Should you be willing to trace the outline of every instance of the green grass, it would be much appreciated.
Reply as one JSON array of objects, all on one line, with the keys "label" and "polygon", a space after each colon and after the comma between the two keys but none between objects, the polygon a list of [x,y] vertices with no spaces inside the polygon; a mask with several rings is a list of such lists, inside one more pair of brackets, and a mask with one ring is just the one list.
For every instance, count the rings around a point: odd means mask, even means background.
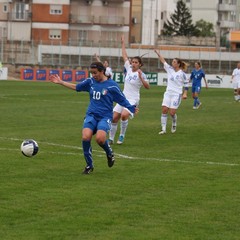
[{"label": "green grass", "polygon": [[[81,127],[89,99],[87,93],[77,93],[52,83],[17,81],[0,81],[0,238],[5,240],[16,239],[20,240],[51,239],[95,239],[100,240],[125,239],[144,240],[152,239],[175,240],[225,240],[238,240],[240,235],[240,180],[239,128],[240,118],[240,103],[234,102],[232,89],[203,89],[200,97],[203,104],[200,110],[192,110],[191,92],[187,100],[183,101],[178,111],[178,128],[176,134],[170,134],[171,121],[168,121],[168,133],[163,136],[158,135],[160,128],[161,102],[165,87],[151,86],[150,90],[142,90],[139,115],[130,121],[125,141],[122,146],[113,145],[116,156],[116,163],[113,168],[108,169],[105,155],[99,146],[92,140],[95,167],[94,172],[88,176],[80,174],[85,165],[81,147]],[[34,138],[39,144],[39,153],[33,158],[24,157],[20,151],[21,142],[27,138]]]}]

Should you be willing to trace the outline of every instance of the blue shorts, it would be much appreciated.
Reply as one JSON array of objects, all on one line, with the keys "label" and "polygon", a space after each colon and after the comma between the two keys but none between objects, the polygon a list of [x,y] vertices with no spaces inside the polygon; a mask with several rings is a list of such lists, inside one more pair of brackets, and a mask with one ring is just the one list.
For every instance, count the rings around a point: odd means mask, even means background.
[{"label": "blue shorts", "polygon": [[200,93],[201,89],[201,86],[199,85],[192,85],[192,93]]},{"label": "blue shorts", "polygon": [[112,123],[111,119],[107,118],[102,118],[98,120],[91,115],[86,115],[85,120],[84,118],[83,128],[90,128],[93,132],[94,135],[97,131],[98,130],[102,130],[108,133],[111,127],[111,123]]}]

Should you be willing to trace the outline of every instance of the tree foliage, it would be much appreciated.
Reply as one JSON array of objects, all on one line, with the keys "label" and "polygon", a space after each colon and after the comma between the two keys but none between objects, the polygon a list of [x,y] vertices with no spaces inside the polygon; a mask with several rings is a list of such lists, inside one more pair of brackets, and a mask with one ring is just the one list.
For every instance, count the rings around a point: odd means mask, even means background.
[{"label": "tree foliage", "polygon": [[192,22],[192,16],[189,9],[187,7],[185,3],[181,0],[179,0],[177,3],[176,9],[175,9],[174,13],[170,15],[170,20],[165,21],[163,27],[163,35],[174,36],[191,36],[195,35],[196,31],[196,29],[193,23]]},{"label": "tree foliage", "polygon": [[215,34],[213,30],[213,24],[209,22],[204,21],[206,20],[200,19],[202,20],[197,21],[195,25],[196,29],[196,36],[207,37],[211,37],[215,36]]}]

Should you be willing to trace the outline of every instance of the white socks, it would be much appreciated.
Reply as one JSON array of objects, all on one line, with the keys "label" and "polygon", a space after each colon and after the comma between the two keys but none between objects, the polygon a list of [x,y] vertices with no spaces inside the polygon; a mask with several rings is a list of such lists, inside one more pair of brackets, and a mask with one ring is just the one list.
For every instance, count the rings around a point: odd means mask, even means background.
[{"label": "white socks", "polygon": [[112,124],[109,134],[109,138],[110,140],[114,140],[116,132],[117,132],[118,124],[119,123],[112,123]]},{"label": "white socks", "polygon": [[123,121],[122,119],[121,122],[120,135],[125,136],[126,131],[128,126],[128,119]]},{"label": "white socks", "polygon": [[177,114],[175,113],[172,117],[172,126],[175,126],[176,128],[177,124]]},{"label": "white socks", "polygon": [[162,114],[161,117],[161,121],[162,131],[166,132],[167,121],[168,115],[169,114]]}]

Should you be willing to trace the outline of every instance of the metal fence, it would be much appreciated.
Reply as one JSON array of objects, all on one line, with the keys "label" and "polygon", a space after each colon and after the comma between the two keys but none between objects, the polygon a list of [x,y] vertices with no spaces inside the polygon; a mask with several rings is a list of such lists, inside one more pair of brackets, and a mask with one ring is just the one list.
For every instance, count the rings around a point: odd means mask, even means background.
[{"label": "metal fence", "polygon": [[[74,68],[80,68],[84,69],[88,67],[91,62],[95,61],[94,54],[96,53],[100,56],[101,60],[108,60],[113,70],[117,71],[122,70],[123,66],[120,43],[114,43],[114,44],[103,42],[105,43],[100,42],[97,46],[85,41],[71,42],[67,45],[57,44],[54,41],[45,43],[44,42],[8,41],[0,38],[0,60],[3,64],[7,64],[27,66],[32,66],[36,65],[40,67],[49,66],[47,67]],[[167,62],[171,63],[172,58],[179,57],[190,64],[189,71],[194,67],[194,62],[200,60],[206,73],[219,74],[231,74],[233,69],[240,60],[240,52],[231,52],[230,49],[220,49],[219,51],[215,51],[211,48],[207,50],[200,47],[198,48],[189,46],[188,49],[182,50],[176,48],[173,50],[168,50],[166,46],[161,46],[160,49]],[[159,72],[164,71],[162,66],[159,62],[157,57],[153,50],[154,46],[149,46],[135,45],[133,46],[127,46],[127,52],[130,57],[144,55],[143,59],[144,65],[143,70],[147,72]]]}]

